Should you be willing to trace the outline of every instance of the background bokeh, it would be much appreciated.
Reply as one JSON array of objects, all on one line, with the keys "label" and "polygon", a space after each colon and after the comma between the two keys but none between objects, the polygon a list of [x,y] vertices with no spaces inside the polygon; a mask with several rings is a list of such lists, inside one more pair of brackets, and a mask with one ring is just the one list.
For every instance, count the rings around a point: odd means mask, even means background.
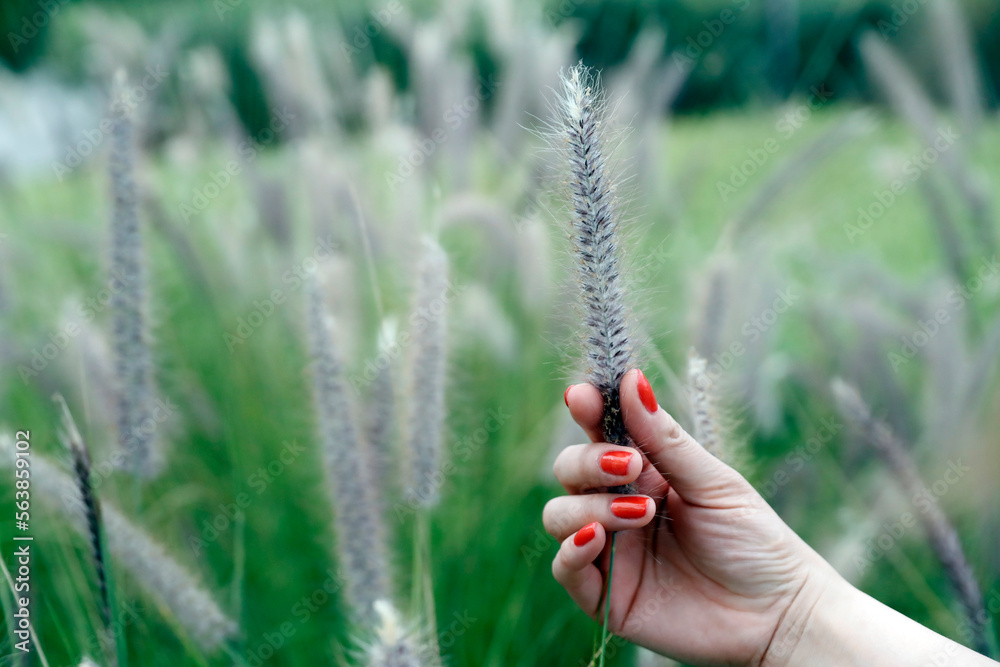
[{"label": "background bokeh", "polygon": [[[64,395],[98,464],[115,452],[114,379],[107,307],[109,198],[107,112],[115,72],[124,68],[140,154],[135,169],[146,254],[155,377],[165,416],[155,430],[166,468],[152,481],[117,472],[101,476],[98,494],[148,532],[210,592],[241,630],[227,652],[203,653],[138,575],[116,571],[119,595],[137,610],[125,629],[132,664],[336,664],[353,661],[361,638],[335,592],[302,612],[338,566],[312,406],[303,280],[323,274],[357,395],[367,397],[366,367],[378,358],[377,333],[387,317],[406,327],[421,236],[435,235],[449,254],[455,297],[449,304],[446,461],[441,500],[426,519],[426,542],[405,500],[406,452],[376,484],[393,542],[396,604],[437,640],[449,665],[588,665],[595,629],[550,577],[557,543],[541,529],[541,507],[559,490],[550,469],[558,448],[584,440],[561,404],[564,387],[583,378],[563,171],[546,130],[559,70],[580,60],[601,70],[614,114],[610,128],[626,235],[626,276],[641,362],[663,405],[689,425],[685,367],[692,347],[707,358],[730,426],[729,455],[788,523],[856,585],[934,630],[968,643],[968,625],[920,524],[897,531],[897,523],[938,503],[957,530],[989,611],[1000,612],[1000,462],[997,369],[1000,323],[994,184],[1000,173],[1000,129],[995,108],[1000,59],[1000,15],[994,2],[737,0],[717,2],[324,2],[4,0],[0,19],[0,428],[31,430],[33,451],[67,466],[53,393]],[[86,541],[71,529],[58,504],[38,499],[35,511],[34,601],[40,644],[51,665],[74,665],[93,650],[99,619]],[[832,378],[849,380],[907,444],[931,495],[910,497],[831,401]],[[612,664],[664,664],[615,642]],[[398,360],[400,417],[419,395],[405,387],[405,349]],[[12,474],[2,473],[0,504],[13,508]],[[3,558],[9,559],[13,521],[1,520]],[[14,654],[10,632],[0,638],[0,655]],[[3,613],[10,628],[10,594],[3,590]]]}]

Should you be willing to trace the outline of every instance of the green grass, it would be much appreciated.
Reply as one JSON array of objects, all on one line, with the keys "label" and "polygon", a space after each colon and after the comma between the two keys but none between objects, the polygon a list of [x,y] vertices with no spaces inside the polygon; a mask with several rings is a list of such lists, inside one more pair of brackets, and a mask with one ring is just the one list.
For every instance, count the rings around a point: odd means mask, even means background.
[{"label": "green grass", "polygon": [[[309,393],[302,292],[281,278],[312,251],[306,180],[290,153],[272,149],[258,162],[261,172],[286,184],[296,233],[289,249],[275,244],[254,217],[253,193],[241,178],[185,227],[176,208],[225,158],[217,147],[193,169],[154,159],[148,179],[189,247],[178,246],[159,228],[148,230],[157,384],[178,410],[162,427],[169,445],[167,472],[140,489],[125,477],[114,477],[98,491],[160,540],[211,589],[242,626],[241,655],[257,652],[274,633],[290,628],[269,665],[334,664],[353,642],[338,597],[319,594],[334,564],[330,506],[324,489]],[[515,356],[511,360],[454,321],[448,395],[448,443],[457,464],[429,526],[437,625],[449,665],[519,666],[587,664],[595,626],[578,611],[549,574],[557,543],[541,530],[541,506],[559,491],[549,472],[553,444],[566,429],[561,390],[577,375],[571,285],[567,280],[566,232],[549,216],[555,289],[542,308],[525,303],[523,275],[483,229],[472,224],[449,228],[442,235],[460,285],[485,283],[513,328]],[[108,203],[101,160],[93,160],[60,185],[43,179],[8,187],[0,201],[5,365],[0,420],[6,430],[31,429],[34,452],[60,458],[52,391],[65,394],[97,461],[111,451],[114,436],[100,417],[107,390],[81,366],[77,339],[37,377],[23,383],[15,369],[59,327],[68,299],[94,296],[102,287]],[[631,255],[642,259],[668,236],[669,260],[649,268],[652,278],[642,286],[640,316],[656,347],[674,369],[681,369],[690,344],[688,320],[698,279],[724,222],[740,210],[772,170],[842,118],[845,109],[817,112],[730,201],[721,201],[716,185],[751,150],[775,135],[779,112],[683,119],[652,138],[668,186],[640,193],[630,208],[638,217]],[[813,262],[866,254],[910,284],[940,270],[941,261],[920,195],[912,186],[873,229],[852,246],[841,228],[883,183],[876,164],[887,151],[910,153],[918,146],[900,125],[885,120],[866,138],[852,142],[795,184],[753,226],[769,242],[801,235],[776,269],[812,295],[825,293],[827,278]],[[56,508],[35,501],[35,606],[42,644],[51,664],[70,664],[93,636],[97,615],[85,542],[70,531]],[[409,294],[407,247],[378,226],[409,211],[408,224],[429,230],[449,192],[414,203],[412,195],[388,196],[382,174],[395,160],[361,144],[340,155],[376,229],[378,278],[387,311],[406,319]],[[772,499],[792,526],[814,544],[826,544],[847,530],[841,508],[865,509],[867,484],[844,473],[857,471],[844,431]],[[892,558],[878,562],[862,581],[873,594],[943,633],[955,634],[955,617],[946,584],[917,531]],[[231,664],[223,655],[200,657],[162,608],[119,568],[118,598],[137,601],[138,620],[126,628],[131,663],[140,665]],[[377,316],[351,210],[319,212],[352,263],[337,301],[356,371],[373,350]],[[755,435],[752,414],[743,417],[758,464],[754,480],[764,482],[831,407],[806,382],[790,381],[781,386],[782,403],[776,428]],[[807,307],[780,322],[774,346],[793,363],[836,370],[838,351],[825,348],[812,334]],[[504,166],[482,145],[470,171],[471,188],[512,208],[527,181],[528,165]],[[395,539],[397,592],[405,610],[410,599],[413,525],[389,516]],[[223,336],[276,288],[287,300],[231,353]],[[986,571],[988,547],[964,518],[972,500],[956,501],[960,525],[987,592],[1000,573]],[[188,545],[243,492],[252,498],[242,520],[228,522],[196,555]],[[993,123],[976,143],[975,161],[990,176],[1000,175],[1000,126]],[[258,494],[253,475],[274,462],[285,441],[303,442],[307,448]],[[461,444],[486,422],[490,409],[510,416],[482,442]],[[669,408],[681,410],[652,359],[646,370]],[[9,508],[13,492],[4,480],[0,500]],[[326,598],[304,613],[301,600]],[[627,650],[608,662],[628,665]],[[381,488],[391,503],[399,489]],[[106,311],[96,321],[106,331]]]}]

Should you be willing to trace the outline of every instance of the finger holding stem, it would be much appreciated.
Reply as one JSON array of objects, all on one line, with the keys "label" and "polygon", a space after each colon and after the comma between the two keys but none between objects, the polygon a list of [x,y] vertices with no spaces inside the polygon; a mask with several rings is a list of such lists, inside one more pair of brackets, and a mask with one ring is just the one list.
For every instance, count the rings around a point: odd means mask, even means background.
[{"label": "finger holding stem", "polygon": [[554,577],[566,590],[576,603],[593,618],[597,619],[604,592],[604,575],[594,562],[604,550],[607,540],[607,532],[599,522],[591,522],[564,539],[558,553],[553,561],[552,569]]}]

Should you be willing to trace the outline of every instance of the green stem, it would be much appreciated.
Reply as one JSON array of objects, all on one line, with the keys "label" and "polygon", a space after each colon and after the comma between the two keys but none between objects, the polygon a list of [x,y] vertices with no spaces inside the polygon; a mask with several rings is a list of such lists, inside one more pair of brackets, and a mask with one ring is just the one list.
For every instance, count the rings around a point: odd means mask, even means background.
[{"label": "green stem", "polygon": [[105,555],[105,573],[107,584],[108,601],[111,613],[107,630],[112,633],[115,643],[115,655],[117,667],[127,667],[127,649],[124,624],[120,627],[116,627],[119,611],[111,553],[108,548],[104,523],[99,522],[99,538],[102,550]]},{"label": "green stem", "polygon": [[616,549],[616,539],[617,533],[612,533],[611,550],[605,598],[605,611],[602,629],[602,634],[600,652],[600,667],[605,667],[605,649],[607,644],[610,606],[611,602],[612,578]]}]

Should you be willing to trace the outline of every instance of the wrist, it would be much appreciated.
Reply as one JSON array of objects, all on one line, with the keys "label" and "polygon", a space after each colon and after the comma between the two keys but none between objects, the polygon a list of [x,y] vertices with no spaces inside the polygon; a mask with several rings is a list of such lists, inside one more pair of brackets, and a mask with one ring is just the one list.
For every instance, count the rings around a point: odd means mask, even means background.
[{"label": "wrist", "polygon": [[759,663],[759,667],[792,667],[796,665],[816,665],[825,664],[826,646],[832,641],[836,642],[844,619],[850,616],[844,613],[854,605],[851,600],[854,594],[860,594],[854,587],[823,561],[807,569],[801,585],[781,617],[769,644]]},{"label": "wrist", "polygon": [[990,659],[936,633],[877,601],[851,585],[823,562],[812,571],[784,614],[758,667],[793,667],[804,665],[811,667],[867,667],[872,664],[887,665],[932,665],[936,664],[997,665]]}]

